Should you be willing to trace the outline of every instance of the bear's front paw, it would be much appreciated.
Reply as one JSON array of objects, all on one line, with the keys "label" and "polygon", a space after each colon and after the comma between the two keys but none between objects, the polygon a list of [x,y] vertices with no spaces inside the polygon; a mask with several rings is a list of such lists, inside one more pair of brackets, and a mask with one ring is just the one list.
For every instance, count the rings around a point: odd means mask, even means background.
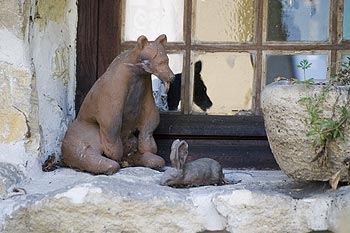
[{"label": "bear's front paw", "polygon": [[160,170],[161,169],[165,166],[165,162],[163,158],[155,154],[148,152],[141,154],[139,153],[132,156],[125,157],[123,158],[126,163],[130,166],[142,166],[151,168],[156,170]]}]

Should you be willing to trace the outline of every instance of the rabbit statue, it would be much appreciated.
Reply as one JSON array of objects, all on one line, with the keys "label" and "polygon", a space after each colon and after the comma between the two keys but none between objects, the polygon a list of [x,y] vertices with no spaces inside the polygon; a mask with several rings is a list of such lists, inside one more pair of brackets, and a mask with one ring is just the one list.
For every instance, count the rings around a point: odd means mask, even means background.
[{"label": "rabbit statue", "polygon": [[193,161],[186,163],[186,161],[188,154],[188,145],[186,141],[181,141],[178,139],[172,143],[171,150],[170,158],[171,162],[171,168],[167,169],[162,176],[160,184],[165,186],[178,187],[188,187],[210,185],[221,185],[226,183],[222,169],[220,163],[212,159],[208,158],[203,158]]}]

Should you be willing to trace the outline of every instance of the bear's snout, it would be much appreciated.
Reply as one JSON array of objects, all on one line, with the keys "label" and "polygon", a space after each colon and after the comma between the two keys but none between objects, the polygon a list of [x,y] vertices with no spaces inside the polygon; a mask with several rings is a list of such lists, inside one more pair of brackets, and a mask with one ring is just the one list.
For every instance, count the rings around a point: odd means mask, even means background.
[{"label": "bear's snout", "polygon": [[169,69],[169,71],[165,72],[158,73],[154,73],[158,78],[164,82],[172,82],[175,78],[175,76],[173,72]]},{"label": "bear's snout", "polygon": [[172,73],[169,78],[169,82],[173,82],[175,78],[175,75]]}]

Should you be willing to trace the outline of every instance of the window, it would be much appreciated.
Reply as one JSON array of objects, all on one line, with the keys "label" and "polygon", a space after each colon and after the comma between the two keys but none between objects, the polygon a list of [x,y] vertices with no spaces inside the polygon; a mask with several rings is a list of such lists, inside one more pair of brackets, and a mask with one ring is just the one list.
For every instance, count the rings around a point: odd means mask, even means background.
[{"label": "window", "polygon": [[[176,91],[181,93],[181,100],[176,108],[166,106],[167,96],[161,91],[161,84],[154,80],[154,90],[161,100],[158,104],[162,111],[178,111],[183,114],[238,115],[260,114],[260,93],[264,85],[271,83],[275,78],[280,76],[299,79],[309,78],[320,79],[327,79],[327,68],[337,61],[338,53],[343,54],[343,49],[349,49],[349,23],[350,1],[314,0],[267,0],[263,1],[251,0],[190,0],[186,1],[178,0],[154,0],[150,1],[134,0],[124,0],[124,6],[122,37],[121,49],[128,49],[141,33],[152,39],[163,33],[168,35],[170,59],[173,70],[177,73],[182,73],[182,89]],[[313,64],[306,77],[298,70],[297,65],[303,59],[308,60]],[[199,60],[201,64],[200,77],[195,65]],[[203,85],[198,85],[200,78]],[[197,96],[202,92],[202,98]]]},{"label": "window", "polygon": [[[161,82],[157,79],[153,78],[153,89],[157,105],[162,112],[160,125],[155,133],[160,155],[168,155],[171,143],[176,138],[186,139],[190,146],[190,158],[211,157],[218,160],[226,167],[277,168],[269,147],[260,110],[260,95],[264,86],[274,81],[276,77],[296,78],[301,80],[305,78],[326,79],[330,72],[335,72],[337,66],[331,66],[350,54],[349,14],[350,0],[146,0],[113,0],[109,1],[79,1],[77,89],[77,108],[93,83],[106,69],[115,56],[128,49],[133,48],[139,35],[146,35],[151,41],[164,32],[168,38],[167,48],[171,67],[181,80],[176,88],[177,99],[164,93]],[[296,66],[302,59],[307,59],[312,65],[305,76]],[[327,72],[327,66],[332,68]]]}]

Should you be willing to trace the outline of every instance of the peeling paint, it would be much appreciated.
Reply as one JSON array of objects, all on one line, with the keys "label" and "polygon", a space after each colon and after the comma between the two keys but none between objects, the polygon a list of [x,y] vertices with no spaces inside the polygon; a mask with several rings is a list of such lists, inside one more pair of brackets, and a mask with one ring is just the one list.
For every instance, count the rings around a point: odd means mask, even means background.
[{"label": "peeling paint", "polygon": [[60,156],[60,145],[66,129],[69,123],[74,117],[75,75],[75,71],[77,15],[77,0],[0,0],[0,125],[0,162],[7,162],[15,165],[28,176],[36,175],[41,173],[41,166],[37,166],[48,155],[54,153]]},{"label": "peeling paint", "polygon": [[54,55],[52,64],[53,66],[52,68],[53,72],[52,77],[55,79],[59,79],[63,80],[64,85],[67,86],[68,82],[68,73],[69,57],[68,48],[66,47],[59,47],[61,48],[57,48]]},{"label": "peeling paint", "polygon": [[35,22],[39,23],[40,29],[41,31],[45,29],[47,26],[49,21],[53,21],[57,23],[61,23],[64,21],[66,4],[67,0],[36,0],[36,7]]},{"label": "peeling paint", "polygon": [[14,32],[17,37],[23,39],[24,37],[24,33],[25,33],[28,22],[29,9],[30,1],[7,0],[0,0],[0,28],[4,28],[10,31]]}]

